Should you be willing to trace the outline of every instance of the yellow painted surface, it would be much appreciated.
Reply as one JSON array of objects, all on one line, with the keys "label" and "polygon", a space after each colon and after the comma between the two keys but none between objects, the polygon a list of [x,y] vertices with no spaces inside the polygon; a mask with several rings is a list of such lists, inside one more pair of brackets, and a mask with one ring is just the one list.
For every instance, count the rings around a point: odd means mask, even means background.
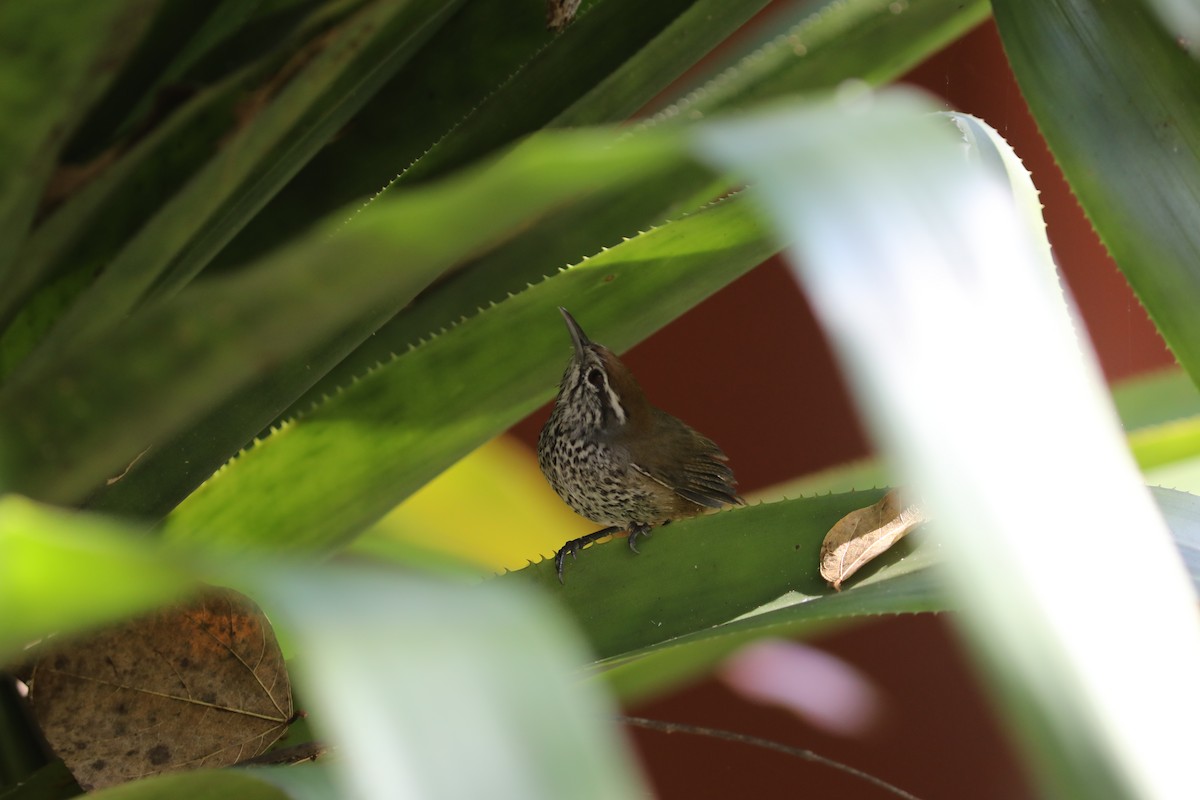
[{"label": "yellow painted surface", "polygon": [[566,541],[588,533],[598,527],[575,514],[551,489],[537,466],[536,454],[512,437],[501,436],[473,452],[388,514],[364,537],[381,537],[459,558],[491,570],[518,569],[553,554]]}]

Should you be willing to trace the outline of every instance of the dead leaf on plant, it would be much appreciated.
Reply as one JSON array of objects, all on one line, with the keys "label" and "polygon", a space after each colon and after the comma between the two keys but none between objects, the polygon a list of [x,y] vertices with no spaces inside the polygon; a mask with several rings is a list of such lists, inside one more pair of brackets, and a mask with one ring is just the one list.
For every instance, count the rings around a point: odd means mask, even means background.
[{"label": "dead leaf on plant", "polygon": [[561,33],[573,20],[582,0],[547,0],[546,5],[547,29]]},{"label": "dead leaf on plant", "polygon": [[50,649],[35,665],[30,694],[33,710],[47,740],[86,790],[172,770],[226,766],[260,754],[284,733],[292,716],[291,689],[283,658],[267,619],[251,600],[231,590],[213,589],[194,603],[173,607]]},{"label": "dead leaf on plant", "polygon": [[919,506],[912,504],[903,507],[897,490],[892,490],[872,506],[852,511],[836,523],[826,535],[820,550],[820,574],[836,590],[859,569],[886,551],[926,518]]}]

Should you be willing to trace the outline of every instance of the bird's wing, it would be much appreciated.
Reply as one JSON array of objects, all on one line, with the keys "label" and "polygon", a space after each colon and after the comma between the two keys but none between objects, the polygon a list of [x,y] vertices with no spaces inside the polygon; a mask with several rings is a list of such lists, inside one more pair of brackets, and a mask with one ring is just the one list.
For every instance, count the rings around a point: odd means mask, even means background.
[{"label": "bird's wing", "polygon": [[673,416],[655,409],[655,439],[661,444],[652,452],[644,453],[631,465],[637,470],[690,502],[709,508],[719,508],[725,505],[740,505],[745,503],[736,491],[737,483],[725,455],[716,444]]}]

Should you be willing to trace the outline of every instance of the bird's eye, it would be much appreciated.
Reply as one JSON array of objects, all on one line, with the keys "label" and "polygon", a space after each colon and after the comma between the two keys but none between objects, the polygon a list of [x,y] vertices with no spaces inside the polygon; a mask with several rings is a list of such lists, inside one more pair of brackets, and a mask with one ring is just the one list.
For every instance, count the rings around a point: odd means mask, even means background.
[{"label": "bird's eye", "polygon": [[602,371],[596,368],[592,368],[588,372],[586,377],[589,383],[590,383],[598,389],[604,388],[604,379]]}]

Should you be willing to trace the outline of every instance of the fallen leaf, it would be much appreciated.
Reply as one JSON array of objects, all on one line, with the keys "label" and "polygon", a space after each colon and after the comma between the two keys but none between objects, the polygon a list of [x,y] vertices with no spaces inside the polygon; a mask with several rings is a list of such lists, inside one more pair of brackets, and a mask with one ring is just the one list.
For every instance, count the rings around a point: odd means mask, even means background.
[{"label": "fallen leaf", "polygon": [[261,754],[284,733],[292,716],[291,689],[283,658],[268,621],[253,601],[229,589],[212,589],[195,602],[173,607],[50,648],[35,665],[29,692],[33,711],[46,739],[85,789],[99,788],[158,773],[189,768],[226,766]]},{"label": "fallen leaf", "polygon": [[874,505],[850,512],[835,524],[825,536],[820,551],[820,574],[836,590],[840,590],[843,583],[862,567],[886,551],[927,518],[919,506],[912,504],[902,507],[897,490],[891,490]]}]

